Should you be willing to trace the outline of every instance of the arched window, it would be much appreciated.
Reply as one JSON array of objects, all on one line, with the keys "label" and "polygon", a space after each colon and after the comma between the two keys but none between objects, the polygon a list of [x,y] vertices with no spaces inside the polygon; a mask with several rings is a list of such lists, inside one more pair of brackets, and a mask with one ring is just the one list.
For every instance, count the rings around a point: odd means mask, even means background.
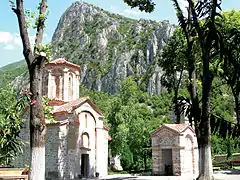
[{"label": "arched window", "polygon": [[60,85],[59,87],[60,83],[60,79],[59,76],[57,76],[55,77],[56,91],[56,98],[59,99],[60,93]]},{"label": "arched window", "polygon": [[87,114],[85,114],[85,128],[89,127],[88,126],[87,121]]},{"label": "arched window", "polygon": [[69,99],[72,99],[73,95],[73,74],[71,73],[70,72],[69,76],[68,89]]},{"label": "arched window", "polygon": [[82,134],[82,144],[83,148],[89,148],[89,137],[88,132],[87,134],[86,132]]}]

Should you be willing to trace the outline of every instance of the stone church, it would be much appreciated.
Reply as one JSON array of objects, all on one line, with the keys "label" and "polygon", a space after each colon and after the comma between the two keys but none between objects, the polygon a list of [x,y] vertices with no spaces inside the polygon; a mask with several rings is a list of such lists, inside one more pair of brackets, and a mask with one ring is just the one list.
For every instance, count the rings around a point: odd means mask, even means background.
[{"label": "stone church", "polygon": [[165,124],[161,126],[151,134],[152,144],[152,158],[153,168],[152,170],[154,175],[168,175],[181,176],[185,178],[186,180],[191,179],[196,179],[199,173],[199,160],[198,147],[197,140],[194,128],[193,128],[188,124]]},{"label": "stone church", "polygon": [[[54,108],[52,113],[56,121],[52,123],[47,122],[46,149],[46,179],[50,180],[63,179],[78,179],[83,177],[85,178],[98,176],[102,177],[107,175],[108,165],[108,141],[109,137],[108,132],[109,128],[104,125],[103,118],[103,114],[88,97],[83,97],[79,98],[79,83],[81,70],[80,66],[71,63],[63,59],[59,59],[50,62],[46,65],[43,80],[43,95],[44,95],[51,99],[50,105]],[[28,163],[30,152],[29,146],[27,146],[24,154],[15,161],[14,166],[24,167]],[[29,142],[29,135],[28,122],[23,130],[22,135],[25,140]]]}]

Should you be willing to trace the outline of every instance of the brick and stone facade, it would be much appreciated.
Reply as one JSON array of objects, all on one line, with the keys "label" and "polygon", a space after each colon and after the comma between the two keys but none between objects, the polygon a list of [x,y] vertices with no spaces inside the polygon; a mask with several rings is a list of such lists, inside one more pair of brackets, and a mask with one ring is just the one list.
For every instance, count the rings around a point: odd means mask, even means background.
[{"label": "brick and stone facade", "polygon": [[[103,114],[88,97],[79,98],[79,77],[81,70],[80,66],[70,63],[63,59],[58,59],[47,64],[45,69],[43,85],[43,95],[45,95],[52,100],[50,103],[54,108],[52,113],[56,121],[51,123],[46,120],[47,126],[46,145],[45,149],[46,167],[46,179],[51,180],[59,180],[78,179],[82,177],[95,177],[97,173],[100,177],[107,175],[108,165],[108,129],[103,122]],[[29,159],[30,151],[29,144],[26,144],[25,152],[22,156],[18,157],[14,163],[14,167],[23,167],[28,164],[30,164]],[[26,118],[25,126],[21,134],[23,138],[26,142],[29,142],[28,118]]]},{"label": "brick and stone facade", "polygon": [[198,148],[196,136],[193,128],[187,124],[167,124],[163,125],[151,134],[152,142],[152,152],[153,174],[156,175],[166,175],[185,176],[194,179],[196,178],[199,172],[198,167]]}]

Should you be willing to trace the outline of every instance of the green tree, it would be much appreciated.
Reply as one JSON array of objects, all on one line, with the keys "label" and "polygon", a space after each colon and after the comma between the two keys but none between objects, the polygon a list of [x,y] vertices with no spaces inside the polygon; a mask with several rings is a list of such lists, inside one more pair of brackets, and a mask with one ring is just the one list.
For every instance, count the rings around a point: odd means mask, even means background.
[{"label": "green tree", "polygon": [[30,137],[31,161],[29,177],[30,180],[41,179],[45,179],[45,140],[46,130],[45,119],[42,104],[42,79],[43,67],[46,61],[49,56],[45,47],[41,46],[41,44],[43,37],[43,33],[45,26],[45,22],[47,15],[47,0],[41,0],[38,7],[39,13],[34,25],[33,25],[36,30],[34,49],[32,50],[31,46],[28,32],[27,28],[31,25],[29,19],[34,17],[34,14],[31,14],[29,10],[24,11],[24,5],[23,0],[18,0],[14,1],[10,0],[11,8],[17,17],[19,28],[20,36],[22,41],[23,49],[23,54],[27,63],[27,65],[30,77],[30,90],[33,95],[31,96],[32,106],[30,106]]},{"label": "green tree", "polygon": [[[182,63],[186,63],[187,59],[184,53],[183,53],[186,46],[181,39],[182,36],[184,40],[183,32],[176,29],[172,36],[168,39],[168,44],[164,47],[160,64],[164,71],[163,80],[166,86],[170,92],[176,88],[175,83],[179,80],[176,76],[177,72],[176,74],[173,69],[181,66]],[[212,69],[216,72],[215,75],[216,76],[213,81],[212,89],[211,106],[211,114],[215,116],[231,122],[233,121],[234,112],[234,108],[233,97],[231,91],[225,81],[222,81],[221,77],[224,75],[222,69],[218,66],[214,67],[216,63],[212,63]],[[227,153],[226,149],[227,145],[227,141],[220,137],[218,140],[217,136],[219,136],[219,132],[212,135],[212,139],[211,141],[213,145],[211,148],[214,154],[222,152]],[[192,51],[197,53],[193,53],[198,65],[196,70],[199,72],[197,78],[198,86],[201,87],[201,65],[199,62],[201,54],[196,51],[200,48],[196,42]],[[182,97],[184,99],[188,99],[189,96],[187,91],[182,87],[179,89],[178,98]],[[218,145],[217,142],[223,142],[223,145]],[[201,95],[199,92],[199,96],[201,100]],[[233,142],[232,140],[228,142]],[[218,60],[215,61],[218,62]]]},{"label": "green tree", "polygon": [[174,33],[169,39],[167,45],[164,47],[162,55],[162,59],[160,60],[159,64],[163,71],[164,72],[161,78],[161,84],[167,88],[169,92],[174,92],[173,102],[175,115],[176,115],[176,123],[180,123],[181,114],[184,113],[180,110],[182,109],[181,104],[179,97],[179,90],[184,87],[184,81],[186,78],[187,64],[185,51],[186,47],[186,40],[181,29],[177,28]]},{"label": "green tree", "polygon": [[16,92],[9,88],[0,88],[0,143],[0,164],[9,165],[10,165],[11,161],[20,153],[22,152],[22,148],[23,144],[22,140],[19,138],[19,134],[24,122],[23,121],[23,116],[29,105],[29,98],[26,90],[19,93],[22,95],[18,94],[16,99]]},{"label": "green tree", "polygon": [[0,69],[0,78],[1,76],[0,83],[0,88],[3,88],[9,85],[14,79],[27,71],[27,69],[25,61],[21,60],[22,61],[16,62],[12,64],[7,65],[1,68]]},{"label": "green tree", "polygon": [[159,95],[149,96],[148,93],[141,91],[132,77],[129,77],[124,80],[121,83],[120,93],[115,95],[111,95],[107,93],[88,89],[83,86],[80,87],[80,94],[84,96],[89,96],[98,107],[100,107],[104,114],[104,121],[110,126],[110,134],[112,137],[112,141],[110,142],[111,154],[113,155],[121,155],[121,163],[125,170],[138,170],[142,168],[149,168],[151,164],[150,135],[151,132],[157,128],[160,124],[169,122],[170,116],[169,109],[170,111],[172,95],[165,92],[163,92]]},{"label": "green tree", "polygon": [[[182,9],[181,9],[177,0],[172,0],[177,13],[178,20],[186,38],[187,44],[187,50],[186,48],[188,62],[188,66],[190,85],[190,92],[196,132],[197,136],[199,149],[200,171],[199,179],[212,179],[213,173],[211,160],[210,141],[210,98],[212,82],[214,77],[214,73],[210,70],[210,64],[219,53],[219,51],[223,46],[221,33],[217,29],[217,25],[215,21],[216,17],[219,15],[217,11],[220,7],[222,1],[214,0],[205,1],[201,0],[195,1],[191,0],[187,0],[188,4],[187,13],[187,17],[184,16]],[[201,51],[202,75],[202,86],[201,91],[202,95],[201,108],[198,100],[197,88],[196,67],[196,61],[193,57],[193,50],[192,52],[193,44],[195,39],[197,39],[199,43]],[[154,8],[154,4],[152,0],[140,1],[126,0],[125,2],[134,7],[139,7],[139,9],[148,12],[152,12]],[[149,6],[149,2],[153,6]],[[204,21],[201,20],[204,18]]]},{"label": "green tree", "polygon": [[237,124],[240,131],[240,102],[239,98],[240,92],[240,47],[239,43],[240,41],[240,20],[239,22],[240,15],[240,11],[237,12],[233,10],[222,13],[222,18],[218,21],[222,24],[220,31],[224,34],[225,40],[225,48],[223,68],[223,72],[222,76],[227,83],[230,86],[234,99]]},{"label": "green tree", "polygon": [[168,95],[156,96],[151,97],[146,93],[141,91],[134,80],[130,77],[123,79],[120,89],[120,94],[115,97],[113,105],[107,118],[111,126],[110,133],[113,137],[110,145],[113,155],[121,155],[123,167],[127,169],[140,169],[144,167],[147,168],[147,161],[150,160],[150,152],[148,148],[150,145],[150,133],[160,125],[160,124],[168,122],[169,119],[170,99]]},{"label": "green tree", "polygon": [[211,114],[216,116],[219,117],[223,118],[223,119],[228,121],[233,122],[234,112],[234,108],[233,97],[231,93],[231,91],[228,85],[222,82],[222,80],[220,77],[216,77],[213,82],[212,90],[211,107]]}]

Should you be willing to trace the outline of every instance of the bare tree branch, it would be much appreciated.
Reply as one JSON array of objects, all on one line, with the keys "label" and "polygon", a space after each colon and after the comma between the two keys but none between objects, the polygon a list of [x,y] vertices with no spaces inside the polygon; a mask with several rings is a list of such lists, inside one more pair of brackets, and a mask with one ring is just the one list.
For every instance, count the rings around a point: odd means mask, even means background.
[{"label": "bare tree branch", "polygon": [[187,30],[187,25],[183,15],[183,13],[181,9],[177,0],[173,0],[173,3],[177,12],[177,16],[179,19],[180,26],[185,30],[186,28]]},{"label": "bare tree branch", "polygon": [[23,53],[27,63],[30,68],[30,66],[34,58],[34,56],[31,50],[31,46],[27,29],[25,25],[26,24],[24,10],[23,4],[23,0],[16,0],[16,9],[12,8],[13,12],[17,15],[19,27],[21,39],[22,39],[23,49]]},{"label": "bare tree branch", "polygon": [[213,0],[212,11],[211,9],[211,14],[210,19],[211,17],[211,23],[214,24],[215,22],[216,12],[217,14],[216,9],[218,4],[218,0]]},{"label": "bare tree branch", "polygon": [[200,25],[199,23],[198,16],[196,13],[195,8],[194,2],[192,0],[188,0],[190,10],[192,14],[192,18],[194,26],[195,27],[199,37],[199,40],[202,47],[204,42],[204,40]]},{"label": "bare tree branch", "polygon": [[39,49],[40,44],[42,41],[43,37],[43,33],[45,25],[46,13],[45,15],[47,8],[47,0],[42,0],[40,4],[39,13],[39,15],[37,21],[37,30],[35,40],[34,52]]}]

